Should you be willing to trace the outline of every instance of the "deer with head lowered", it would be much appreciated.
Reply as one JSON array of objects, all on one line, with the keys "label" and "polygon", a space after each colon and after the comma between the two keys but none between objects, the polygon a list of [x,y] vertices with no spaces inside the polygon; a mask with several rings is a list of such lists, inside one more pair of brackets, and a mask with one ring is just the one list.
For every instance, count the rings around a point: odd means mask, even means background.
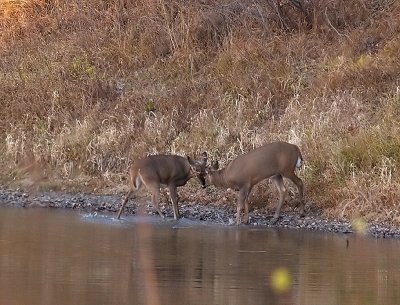
[{"label": "deer with head lowered", "polygon": [[278,220],[281,208],[287,192],[283,179],[284,177],[292,181],[297,186],[299,200],[301,204],[301,215],[304,216],[303,186],[303,182],[295,173],[295,169],[301,167],[303,160],[300,150],[297,146],[286,142],[272,142],[264,145],[238,157],[227,164],[225,168],[218,170],[218,161],[214,163],[206,169],[206,179],[208,183],[220,187],[232,188],[238,191],[238,196],[236,220],[237,225],[241,223],[241,212],[244,206],[245,212],[243,222],[247,224],[249,220],[249,210],[248,201],[249,195],[253,187],[262,180],[270,178],[276,186],[279,192],[279,200],[273,220],[273,224]]},{"label": "deer with head lowered", "polygon": [[119,219],[127,202],[135,190],[139,190],[144,185],[152,194],[152,203],[161,217],[165,218],[159,207],[160,191],[160,186],[165,185],[168,187],[173,206],[174,219],[180,218],[178,207],[177,187],[185,185],[189,179],[196,176],[205,188],[205,172],[207,161],[207,154],[203,153],[200,160],[194,160],[189,157],[184,157],[176,155],[151,155],[138,160],[134,164],[130,169],[130,189],[123,202],[117,217]]}]

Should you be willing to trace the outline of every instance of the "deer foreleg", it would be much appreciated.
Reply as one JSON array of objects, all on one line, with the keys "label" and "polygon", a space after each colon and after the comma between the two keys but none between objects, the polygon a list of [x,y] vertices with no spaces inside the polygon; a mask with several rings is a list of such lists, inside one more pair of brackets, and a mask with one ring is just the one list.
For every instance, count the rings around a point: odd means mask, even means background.
[{"label": "deer foreleg", "polygon": [[[236,224],[239,225],[241,224],[241,212],[244,207],[248,193],[248,188],[246,187],[244,187],[239,190],[238,197],[237,209],[236,218]],[[244,217],[244,221],[248,221],[248,214],[246,220],[246,216]]]},{"label": "deer foreleg", "polygon": [[164,214],[161,212],[159,204],[160,198],[160,191],[159,187],[154,187],[152,191],[152,200],[154,208],[156,209],[158,213],[161,217],[163,219],[165,218]]},{"label": "deer foreleg", "polygon": [[243,220],[243,223],[248,224],[249,222],[249,196],[251,191],[251,187],[249,187],[246,192],[245,198],[244,200],[245,212]]},{"label": "deer foreleg", "polygon": [[170,195],[173,207],[174,217],[175,220],[179,219],[180,217],[178,206],[178,201],[177,190],[175,185],[170,185],[169,188]]}]

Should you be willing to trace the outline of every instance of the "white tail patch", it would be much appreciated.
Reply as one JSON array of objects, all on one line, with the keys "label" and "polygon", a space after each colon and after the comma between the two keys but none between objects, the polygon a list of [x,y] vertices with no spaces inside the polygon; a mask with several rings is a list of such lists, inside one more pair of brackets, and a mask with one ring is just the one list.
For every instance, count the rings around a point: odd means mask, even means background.
[{"label": "white tail patch", "polygon": [[136,178],[135,183],[135,187],[138,191],[141,187],[143,182],[142,176],[140,174],[140,169],[139,172]]},{"label": "white tail patch", "polygon": [[297,168],[300,168],[302,166],[303,160],[299,157],[298,157],[296,165]]}]

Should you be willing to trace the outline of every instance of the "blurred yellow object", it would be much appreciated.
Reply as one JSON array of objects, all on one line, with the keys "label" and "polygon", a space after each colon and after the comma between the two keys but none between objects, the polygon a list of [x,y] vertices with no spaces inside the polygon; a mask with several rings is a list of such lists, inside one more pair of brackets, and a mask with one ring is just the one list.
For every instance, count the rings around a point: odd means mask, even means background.
[{"label": "blurred yellow object", "polygon": [[360,217],[359,217],[352,219],[352,227],[356,233],[364,235],[367,233],[367,223],[364,218]]},{"label": "blurred yellow object", "polygon": [[271,279],[271,285],[274,291],[278,293],[283,293],[288,291],[291,287],[291,277],[290,273],[287,268],[283,267],[279,267],[272,272]]}]

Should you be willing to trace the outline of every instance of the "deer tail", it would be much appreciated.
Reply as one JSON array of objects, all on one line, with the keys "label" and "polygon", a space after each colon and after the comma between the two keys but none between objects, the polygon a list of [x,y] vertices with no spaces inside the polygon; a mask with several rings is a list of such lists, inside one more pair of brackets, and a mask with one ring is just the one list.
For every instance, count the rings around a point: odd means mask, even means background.
[{"label": "deer tail", "polygon": [[298,156],[296,164],[296,168],[300,168],[303,164],[304,160],[300,151],[299,149],[298,152]]},{"label": "deer tail", "polygon": [[130,189],[136,188],[137,186],[137,182],[138,174],[139,170],[138,167],[134,166],[130,168],[129,175],[129,179],[128,181]]}]

